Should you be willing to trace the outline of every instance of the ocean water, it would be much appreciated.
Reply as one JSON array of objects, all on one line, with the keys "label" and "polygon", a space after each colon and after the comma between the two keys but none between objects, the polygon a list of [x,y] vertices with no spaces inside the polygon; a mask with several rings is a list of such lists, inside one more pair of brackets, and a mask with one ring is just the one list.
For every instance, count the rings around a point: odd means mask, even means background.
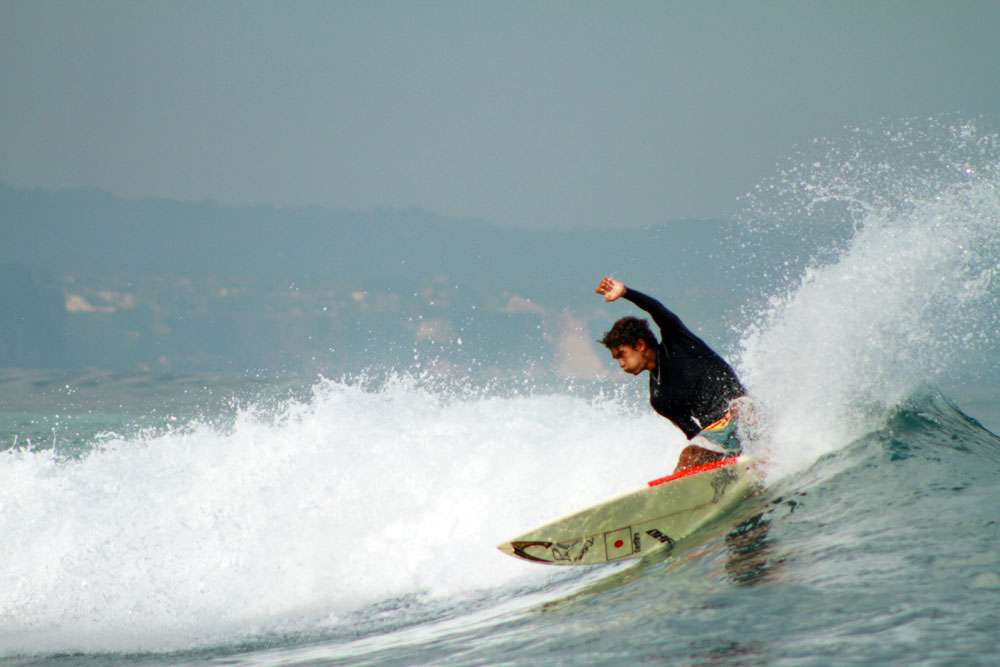
[{"label": "ocean water", "polygon": [[994,140],[963,126],[947,131],[946,151],[921,144],[898,171],[837,145],[832,157],[785,173],[778,194],[786,218],[779,226],[749,230],[763,244],[774,234],[810,234],[808,217],[818,204],[846,203],[855,233],[774,282],[766,298],[749,310],[733,356],[759,408],[760,424],[747,448],[769,461],[765,491],[667,557],[589,568],[551,568],[506,558],[494,545],[527,528],[636,487],[671,470],[684,440],[622,385],[498,387],[471,377],[443,380],[405,369],[387,376],[327,379],[1,371],[0,396],[0,665],[616,664],[624,661],[676,665],[996,665],[1000,658],[1000,401],[997,367],[1000,260],[1000,185]]}]

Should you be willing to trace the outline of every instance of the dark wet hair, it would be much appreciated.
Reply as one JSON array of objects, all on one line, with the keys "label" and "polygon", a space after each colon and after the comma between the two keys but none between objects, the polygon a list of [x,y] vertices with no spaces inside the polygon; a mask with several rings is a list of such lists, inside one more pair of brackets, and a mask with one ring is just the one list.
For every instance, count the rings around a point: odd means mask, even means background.
[{"label": "dark wet hair", "polygon": [[626,316],[618,320],[599,342],[610,350],[626,345],[634,348],[639,340],[644,340],[649,347],[654,347],[659,343],[650,328],[647,320],[630,316]]}]

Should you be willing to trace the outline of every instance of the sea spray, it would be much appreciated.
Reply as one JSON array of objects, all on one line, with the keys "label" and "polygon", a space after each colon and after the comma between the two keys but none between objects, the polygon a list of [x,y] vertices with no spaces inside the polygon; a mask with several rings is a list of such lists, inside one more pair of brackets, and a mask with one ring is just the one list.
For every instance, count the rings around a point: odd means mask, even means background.
[{"label": "sea spray", "polygon": [[337,381],[320,381],[307,400],[291,400],[267,415],[252,405],[241,410],[228,428],[196,421],[156,434],[104,437],[90,454],[77,460],[61,460],[51,451],[8,451],[0,468],[0,523],[5,537],[0,552],[0,650],[4,652],[90,650],[114,651],[161,650],[231,642],[275,632],[319,632],[350,612],[381,601],[410,596],[455,596],[553,576],[502,556],[494,545],[520,531],[620,492],[632,490],[671,468],[683,440],[658,417],[615,402],[546,394],[512,397],[447,395],[422,389],[404,378],[375,388]]},{"label": "sea spray", "polygon": [[795,233],[804,237],[819,224],[848,223],[853,231],[831,256],[816,252],[802,273],[758,311],[741,344],[738,367],[758,406],[770,451],[778,472],[797,469],[879,426],[889,410],[923,384],[953,377],[990,358],[1000,331],[1000,145],[995,134],[981,133],[974,126],[931,123],[919,130],[913,122],[879,131],[853,133],[841,143],[820,143],[821,155],[804,158],[751,200],[748,229],[761,240]]}]

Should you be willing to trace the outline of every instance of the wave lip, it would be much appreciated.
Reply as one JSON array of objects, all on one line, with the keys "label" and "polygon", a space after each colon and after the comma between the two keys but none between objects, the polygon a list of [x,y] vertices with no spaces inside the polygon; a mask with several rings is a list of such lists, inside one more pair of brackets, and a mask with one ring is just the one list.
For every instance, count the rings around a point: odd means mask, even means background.
[{"label": "wave lip", "polygon": [[[870,201],[860,203],[866,177],[875,173],[882,183],[893,176],[892,164],[857,166],[864,156],[837,166],[815,163],[822,176],[798,174],[800,195],[812,204],[838,199],[850,202],[857,230],[833,259],[811,266],[785,294],[774,297],[741,342],[738,368],[762,412],[774,456],[788,470],[801,469],[818,457],[881,425],[889,411],[924,384],[948,380],[985,368],[1000,343],[1000,153],[993,142],[992,160],[965,173],[948,165],[937,181],[921,169],[900,170],[898,181]],[[810,204],[797,208],[805,216]],[[799,229],[811,228],[800,220]]]}]

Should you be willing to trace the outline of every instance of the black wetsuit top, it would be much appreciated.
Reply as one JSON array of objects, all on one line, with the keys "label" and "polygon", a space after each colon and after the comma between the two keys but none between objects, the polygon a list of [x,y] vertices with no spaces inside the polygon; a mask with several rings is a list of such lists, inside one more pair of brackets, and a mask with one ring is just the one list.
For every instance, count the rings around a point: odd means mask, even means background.
[{"label": "black wetsuit top", "polygon": [[677,316],[655,299],[628,287],[623,297],[651,315],[661,332],[661,341],[656,349],[656,368],[650,371],[650,403],[656,412],[670,420],[690,439],[703,429],[724,415],[730,401],[745,394],[745,390],[731,366],[685,326]]}]

